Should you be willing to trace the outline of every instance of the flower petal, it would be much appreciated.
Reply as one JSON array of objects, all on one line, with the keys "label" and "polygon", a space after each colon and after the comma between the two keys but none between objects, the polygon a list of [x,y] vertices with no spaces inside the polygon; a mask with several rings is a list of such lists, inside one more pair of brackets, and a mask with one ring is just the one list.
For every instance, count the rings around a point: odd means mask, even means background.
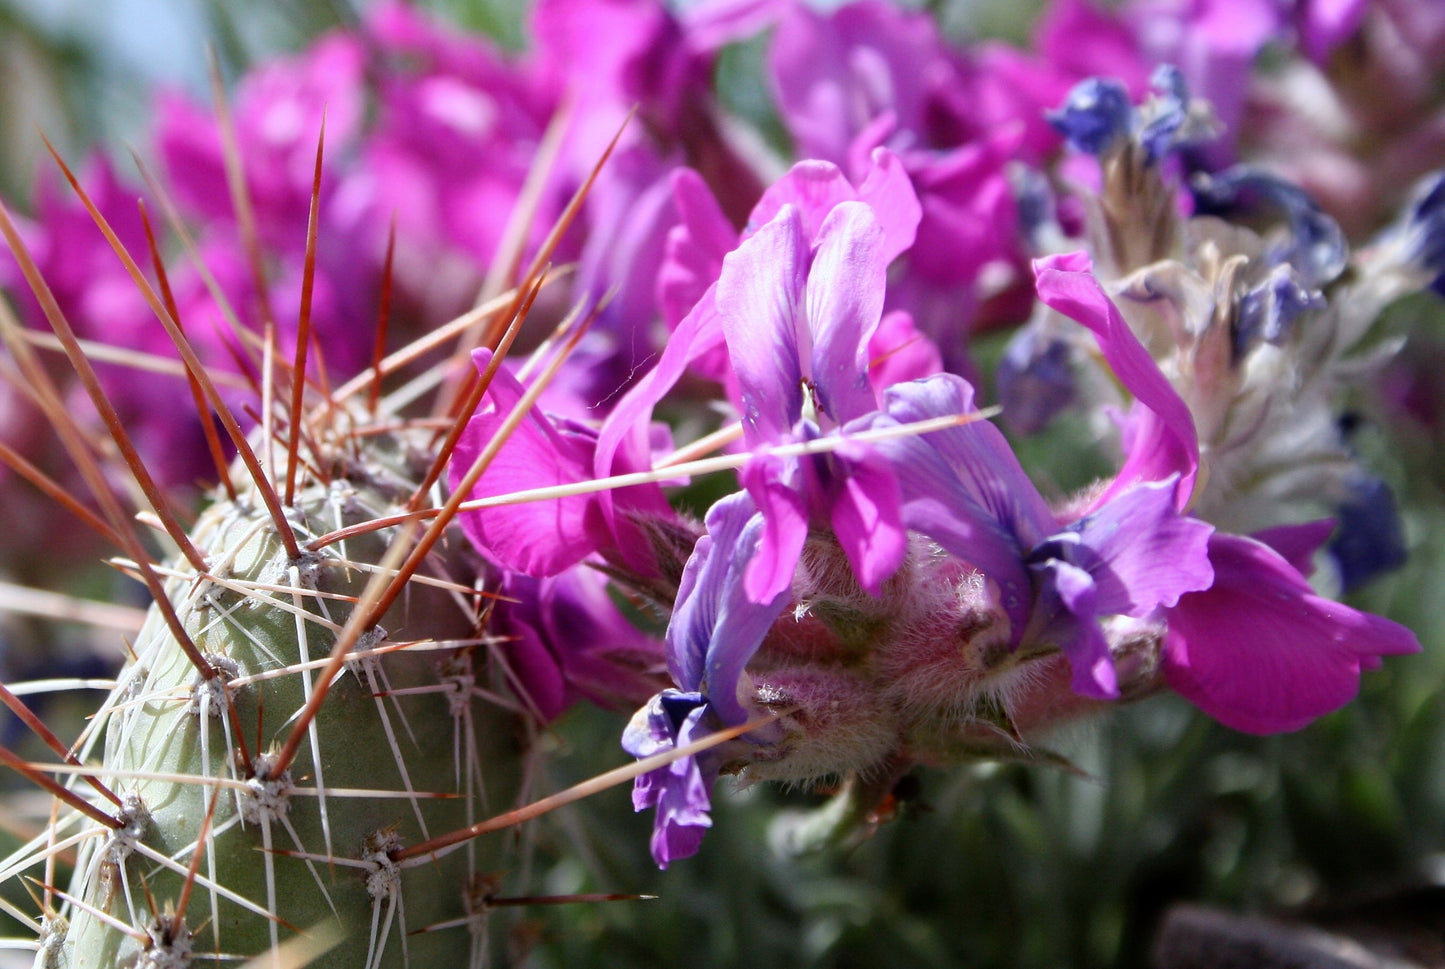
[{"label": "flower petal", "polygon": [[1421,648],[1413,633],[1398,624],[1319,597],[1286,559],[1262,543],[1246,537],[1215,534],[1208,545],[1216,579],[1210,590],[1185,595],[1169,614],[1163,661],[1164,676],[1171,687],[1224,724],[1240,731],[1261,734],[1295,730],[1344,705],[1358,692],[1360,669],[1373,667],[1381,656],[1414,653]]},{"label": "flower petal", "polygon": [[[469,511],[460,516],[463,531],[477,547],[509,568],[534,576],[554,575],[581,560],[600,545],[588,521],[593,502],[587,495]],[[595,441],[578,433],[563,433],[535,406],[508,438],[470,494],[470,498],[483,498],[534,488],[574,483],[589,479]],[[456,488],[525,393],[521,384],[503,368],[497,371],[488,390],[491,407],[472,418],[459,440],[448,472],[452,487]],[[485,369],[492,352],[483,347],[472,354],[479,371]]]},{"label": "flower petal", "polygon": [[803,305],[806,324],[812,335],[812,353],[809,368],[822,410],[839,425],[876,409],[877,402],[868,380],[868,343],[880,320],[886,286],[887,260],[883,251],[883,230],[867,205],[856,201],[839,204],[828,216],[818,234],[812,264],[808,272]]},{"label": "flower petal", "polygon": [[1161,480],[1174,473],[1180,474],[1177,502],[1182,509],[1189,501],[1199,461],[1198,439],[1191,413],[1093,275],[1091,259],[1083,251],[1035,260],[1034,267],[1039,298],[1048,306],[1091,329],[1110,368],[1147,411],[1134,426],[1126,461],[1112,484],[1096,501],[1095,508],[1137,481]]},{"label": "flower petal", "polygon": [[752,442],[773,442],[783,439],[802,412],[803,402],[800,333],[799,305],[804,291],[809,245],[797,208],[787,206],[725,258],[715,292],[716,309],[737,377],[742,402],[743,420]]},{"label": "flower petal", "polygon": [[1101,614],[1120,614],[1142,619],[1159,607],[1174,607],[1182,594],[1209,589],[1214,576],[1207,552],[1213,526],[1178,513],[1173,502],[1174,481],[1167,480],[1133,487],[1071,526],[1070,530],[1079,537],[1078,543],[1069,550],[1068,560],[1088,570],[1097,585],[1098,607]]},{"label": "flower petal", "polygon": [[782,458],[766,455],[753,457],[741,471],[740,478],[762,516],[757,545],[746,570],[745,586],[749,599],[758,603],[767,602],[789,590],[807,533],[809,521],[808,494],[812,489],[804,479],[804,465],[796,458]]},{"label": "flower petal", "polygon": [[719,499],[706,515],[707,534],[700,538],[686,567],[666,636],[669,671],[682,689],[702,691],[725,724],[740,724],[748,717],[736,695],[743,670],[788,599],[785,591],[766,603],[755,602],[745,593],[743,575],[759,544],[764,521],[745,492]]},{"label": "flower petal", "polygon": [[883,581],[897,571],[907,552],[907,535],[902,520],[902,497],[896,471],[886,457],[866,445],[844,444],[834,452],[833,459],[841,469],[833,481],[839,492],[830,496],[832,527],[860,585],[872,595],[880,595]]}]

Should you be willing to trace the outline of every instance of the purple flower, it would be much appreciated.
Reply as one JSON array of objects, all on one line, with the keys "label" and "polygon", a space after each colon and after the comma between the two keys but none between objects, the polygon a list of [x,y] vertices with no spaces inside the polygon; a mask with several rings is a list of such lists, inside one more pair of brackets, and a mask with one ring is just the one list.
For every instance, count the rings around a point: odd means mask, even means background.
[{"label": "purple flower", "polygon": [[[636,812],[655,807],[654,831],[650,843],[652,856],[660,868],[667,868],[672,861],[696,854],[706,831],[712,824],[709,814],[711,790],[719,772],[716,757],[703,756],[681,758],[667,766],[643,775],[634,782],[633,803]],[[706,734],[700,727],[707,708],[705,697],[698,693],[667,690],[656,696],[635,715],[624,732],[622,746],[627,752],[640,759],[683,746]]]},{"label": "purple flower", "polygon": [[[174,346],[145,299],[75,194],[50,179],[42,179],[36,189],[36,219],[19,225],[23,239],[62,312],[78,336],[168,359],[179,359]],[[100,362],[94,366],[106,395],[116,409],[153,477],[165,484],[185,488],[214,470],[183,374],[139,381],[132,366]],[[97,156],[78,173],[81,184],[131,254],[149,271],[147,245],[137,203],[138,191],[118,180],[109,161]],[[214,325],[220,318],[212,296],[205,290],[193,265],[187,260],[170,268],[170,279],[190,341],[207,365],[231,372],[235,368]],[[30,326],[50,329],[38,303],[8,251],[0,259],[0,278]],[[76,385],[73,396],[75,413],[98,421],[87,395]],[[226,267],[218,264],[213,247],[206,241],[202,253],[218,277],[226,277]],[[227,247],[220,255],[222,261],[235,249]]]},{"label": "purple flower", "polygon": [[[1293,730],[1343,705],[1356,693],[1361,668],[1375,668],[1382,656],[1413,652],[1419,648],[1413,634],[1398,625],[1317,596],[1292,562],[1305,559],[1298,534],[1285,535],[1291,561],[1257,539],[1219,533],[1209,537],[1208,558],[1214,572],[1213,584],[1185,595],[1164,613],[1167,623],[1163,670],[1169,685],[1224,724],[1257,734]],[[1098,501],[1107,501],[1133,481],[1156,481],[1182,470],[1192,475],[1198,464],[1198,446],[1193,417],[1093,277],[1086,255],[1074,254],[1036,262],[1040,297],[1044,302],[1092,330],[1107,362],[1136,399],[1136,417],[1125,436],[1126,459],[1118,476]],[[1189,500],[1190,487],[1178,490],[1180,505]],[[1305,534],[1322,537],[1312,525]]]},{"label": "purple flower", "polygon": [[1376,476],[1360,473],[1347,482],[1348,496],[1336,511],[1340,527],[1329,543],[1329,552],[1339,571],[1342,589],[1346,592],[1359,588],[1378,576],[1403,565],[1408,557],[1404,529],[1392,491],[1386,483]]},{"label": "purple flower", "polygon": [[1039,432],[1075,400],[1077,391],[1072,365],[1071,344],[1055,335],[1048,334],[1031,325],[1020,330],[1010,342],[999,364],[996,376],[998,397],[1004,411],[1004,418],[1010,427],[1023,434]]},{"label": "purple flower", "polygon": [[1132,128],[1134,116],[1133,105],[1123,84],[1112,78],[1091,77],[1080,82],[1072,89],[1062,105],[1047,115],[1049,121],[1075,150],[1094,155],[1102,155],[1119,139],[1128,135]]},{"label": "purple flower", "polygon": [[[876,398],[868,380],[868,344],[881,316],[888,256],[883,228],[866,204],[845,201],[831,210],[814,238],[805,226],[802,211],[789,204],[727,257],[717,287],[717,312],[737,378],[745,441],[749,448],[810,439],[875,410]],[[865,448],[849,447],[817,459],[757,454],[741,471],[741,480],[762,512],[767,527],[746,579],[749,594],[757,603],[770,600],[788,588],[809,527],[814,518],[831,523],[861,584],[876,595],[882,581],[901,564],[906,543],[898,513],[898,485],[889,469]]]},{"label": "purple flower", "polygon": [[[1208,588],[1211,575],[1204,548],[1212,527],[1180,515],[1175,505],[1175,482],[1139,483],[1096,503],[1088,514],[1075,521],[1061,524],[1038,493],[1000,432],[984,421],[879,444],[896,470],[903,487],[903,516],[908,528],[934,540],[946,551],[979,570],[999,591],[999,604],[1010,622],[1010,639],[1015,648],[1026,642],[1056,647],[1070,658],[1075,692],[1098,698],[1115,698],[1119,692],[1100,618],[1114,614],[1144,619],[1175,604],[1183,593]],[[973,410],[972,387],[956,376],[940,375],[889,390],[885,415],[874,424],[904,423]]]},{"label": "purple flower", "polygon": [[667,234],[664,259],[657,275],[657,301],[676,343],[685,318],[692,317],[689,367],[696,373],[735,389],[735,378],[717,319],[715,288],[726,255],[790,204],[798,210],[810,237],[815,236],[825,218],[841,201],[867,202],[884,230],[886,258],[891,261],[913,244],[920,214],[918,200],[896,155],[884,148],[872,152],[856,186],[833,163],[804,160],[767,189],[754,207],[741,234],[732,225],[699,174],[683,168],[670,177],[678,222]]},{"label": "purple flower", "polygon": [[[682,691],[666,690],[635,715],[624,737],[623,748],[641,758],[700,738],[708,729],[744,723],[749,715],[739,694],[745,680],[743,671],[787,603],[787,590],[760,604],[745,593],[744,573],[760,545],[764,524],[747,493],[738,493],[717,501],[707,514],[707,533],[699,539],[684,571],[666,636],[668,670]],[[659,866],[694,853],[709,823],[710,789],[726,754],[716,747],[702,756],[686,758],[639,778],[634,788],[634,808],[657,807],[652,852]]]},{"label": "purple flower", "polygon": [[539,579],[513,572],[507,574],[497,591],[501,597],[494,614],[494,630],[505,638],[500,648],[516,688],[529,705],[545,720],[553,720],[582,698],[608,709],[634,709],[656,691],[663,659],[662,644],[636,628],[618,609],[607,592],[608,578],[585,563],[553,577]]}]

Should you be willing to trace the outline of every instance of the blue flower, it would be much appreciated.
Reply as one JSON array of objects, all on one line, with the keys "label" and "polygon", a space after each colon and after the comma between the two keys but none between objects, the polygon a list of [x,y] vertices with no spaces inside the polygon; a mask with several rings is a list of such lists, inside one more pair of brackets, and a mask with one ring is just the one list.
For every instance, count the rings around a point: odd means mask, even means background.
[{"label": "blue flower", "polygon": [[1272,261],[1291,264],[1306,288],[1319,288],[1339,276],[1348,261],[1348,250],[1340,226],[1321,209],[1302,188],[1276,175],[1254,166],[1238,165],[1216,175],[1196,177],[1192,186],[1197,213],[1225,216],[1237,213],[1253,204],[1263,202],[1283,212],[1289,224],[1290,236],[1287,245],[1271,254]]},{"label": "blue flower", "polygon": [[1046,114],[1047,119],[1074,150],[1097,156],[1104,154],[1119,138],[1126,137],[1132,130],[1135,115],[1126,88],[1116,79],[1092,77],[1080,82],[1070,91],[1061,107]]}]

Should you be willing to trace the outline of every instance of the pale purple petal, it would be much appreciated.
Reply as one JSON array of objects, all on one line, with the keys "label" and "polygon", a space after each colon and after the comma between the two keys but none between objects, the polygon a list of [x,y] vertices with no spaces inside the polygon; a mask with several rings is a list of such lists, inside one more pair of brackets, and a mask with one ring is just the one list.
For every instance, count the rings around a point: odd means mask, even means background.
[{"label": "pale purple petal", "polygon": [[[1055,517],[1027,475],[1003,434],[990,421],[978,420],[971,423],[926,435],[920,439],[937,451],[970,504],[978,506],[1011,535],[1021,547],[1033,547],[1055,529]],[[955,375],[943,374],[891,388],[886,399],[886,413],[902,424],[943,416],[967,414],[976,411],[971,385]],[[909,490],[909,469],[899,465],[900,476]]]},{"label": "pale purple petal", "polygon": [[[710,791],[718,771],[717,759],[705,754],[700,757],[686,757],[638,777],[634,783],[633,798],[634,811],[656,808],[651,848],[655,862],[664,869],[673,861],[696,853],[706,829],[710,827]],[[706,733],[699,728],[708,710],[705,698],[699,693],[668,690],[656,696],[634,715],[623,734],[622,745],[627,752],[640,759],[687,745]]]},{"label": "pale purple petal", "polygon": [[[902,488],[904,525],[930,538],[950,553],[979,569],[1000,587],[1001,604],[1011,621],[1015,639],[1022,635],[1033,598],[1023,555],[1054,528],[1055,520],[998,430],[981,421],[920,436],[891,439],[874,445],[891,463]],[[955,375],[941,374],[925,380],[894,386],[886,394],[886,413],[871,421],[876,427],[974,411],[972,388]]]},{"label": "pale purple petal", "polygon": [[681,688],[703,692],[724,724],[745,723],[748,715],[736,695],[742,672],[787,601],[786,592],[767,603],[756,603],[745,593],[743,575],[759,544],[764,522],[745,492],[719,500],[707,513],[707,534],[700,539],[688,563],[666,636],[669,670]]},{"label": "pale purple petal", "polygon": [[1208,589],[1214,577],[1207,550],[1213,526],[1179,514],[1174,505],[1172,480],[1132,487],[1069,527],[1079,540],[1067,560],[1088,570],[1098,587],[1098,607],[1101,614],[1120,614],[1143,618],[1159,606],[1173,607],[1182,594]]},{"label": "pale purple petal", "polygon": [[808,239],[815,239],[828,215],[843,202],[860,201],[868,205],[884,231],[885,264],[890,262],[913,245],[921,216],[921,206],[911,178],[898,156],[883,147],[871,151],[860,183],[856,188],[839,167],[827,161],[805,160],[797,163],[781,178],[767,188],[750,213],[744,238],[774,219],[785,205],[797,207]]},{"label": "pale purple petal", "polygon": [[1120,695],[1107,639],[1098,621],[1100,614],[1097,585],[1089,571],[1058,559],[1050,559],[1035,566],[1036,573],[1040,576],[1042,589],[1036,609],[1050,618],[1038,634],[1055,642],[1068,658],[1071,666],[1071,688],[1077,694],[1103,700],[1115,699]]},{"label": "pale purple petal", "polygon": [[715,292],[715,304],[736,373],[742,400],[743,421],[751,442],[777,442],[788,434],[803,408],[803,399],[800,337],[807,338],[806,326],[799,326],[799,310],[806,279],[809,245],[797,208],[787,207],[727,256]]},{"label": "pale purple petal", "polygon": [[1172,481],[1134,487],[1041,544],[1029,554],[1039,593],[1027,638],[1057,645],[1069,658],[1073,672],[1073,688],[1078,694],[1107,700],[1118,695],[1117,680],[1100,619],[1114,614],[1148,619],[1161,607],[1173,606],[1184,593],[1208,589],[1214,576],[1206,548],[1213,526],[1180,515],[1174,506]]},{"label": "pale purple petal", "polygon": [[1209,545],[1216,578],[1210,590],[1185,595],[1170,613],[1162,667],[1169,685],[1214,718],[1235,729],[1258,734],[1293,731],[1347,703],[1357,693],[1361,668],[1372,668],[1382,656],[1417,652],[1420,647],[1413,633],[1398,624],[1317,596],[1288,561],[1264,544],[1246,537],[1214,534]]},{"label": "pale purple petal", "polygon": [[815,236],[828,214],[841,202],[857,200],[858,192],[838,166],[826,161],[811,159],[797,162],[780,178],[766,189],[763,195],[751,211],[743,235],[747,237],[775,219],[787,205],[798,210],[808,240]]},{"label": "pale purple petal", "polygon": [[820,229],[802,303],[812,335],[811,373],[821,409],[838,425],[877,409],[877,402],[868,380],[868,342],[881,319],[888,263],[882,249],[883,231],[867,205],[859,202],[845,202],[834,208]]}]

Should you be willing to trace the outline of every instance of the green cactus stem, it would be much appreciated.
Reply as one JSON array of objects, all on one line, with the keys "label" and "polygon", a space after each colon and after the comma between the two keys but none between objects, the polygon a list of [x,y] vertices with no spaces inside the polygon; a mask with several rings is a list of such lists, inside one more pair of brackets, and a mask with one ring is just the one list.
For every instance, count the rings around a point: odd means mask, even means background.
[{"label": "green cactus stem", "polygon": [[[470,885],[506,864],[492,845],[479,844],[405,867],[389,857],[398,849],[470,825],[510,803],[522,773],[521,708],[485,688],[498,672],[488,662],[469,565],[435,554],[377,626],[360,635],[310,725],[297,726],[338,637],[384,560],[396,528],[365,532],[291,558],[266,510],[243,499],[213,503],[191,531],[209,566],[205,575],[177,563],[166,584],[169,601],[214,672],[202,675],[154,607],[105,706],[103,783],[123,796],[122,827],[73,820],[58,836],[82,838],[63,940],[49,940],[38,964],[96,969],[224,964],[271,951],[292,935],[328,933],[339,941],[313,965],[344,967],[466,965],[482,951],[471,935],[483,928]],[[404,435],[355,437],[363,446],[325,480],[304,482],[286,515],[300,542],[400,510],[425,464],[408,459]],[[277,748],[297,729],[305,730],[294,760],[281,766]],[[180,918],[172,906],[188,894],[191,903]]]}]

